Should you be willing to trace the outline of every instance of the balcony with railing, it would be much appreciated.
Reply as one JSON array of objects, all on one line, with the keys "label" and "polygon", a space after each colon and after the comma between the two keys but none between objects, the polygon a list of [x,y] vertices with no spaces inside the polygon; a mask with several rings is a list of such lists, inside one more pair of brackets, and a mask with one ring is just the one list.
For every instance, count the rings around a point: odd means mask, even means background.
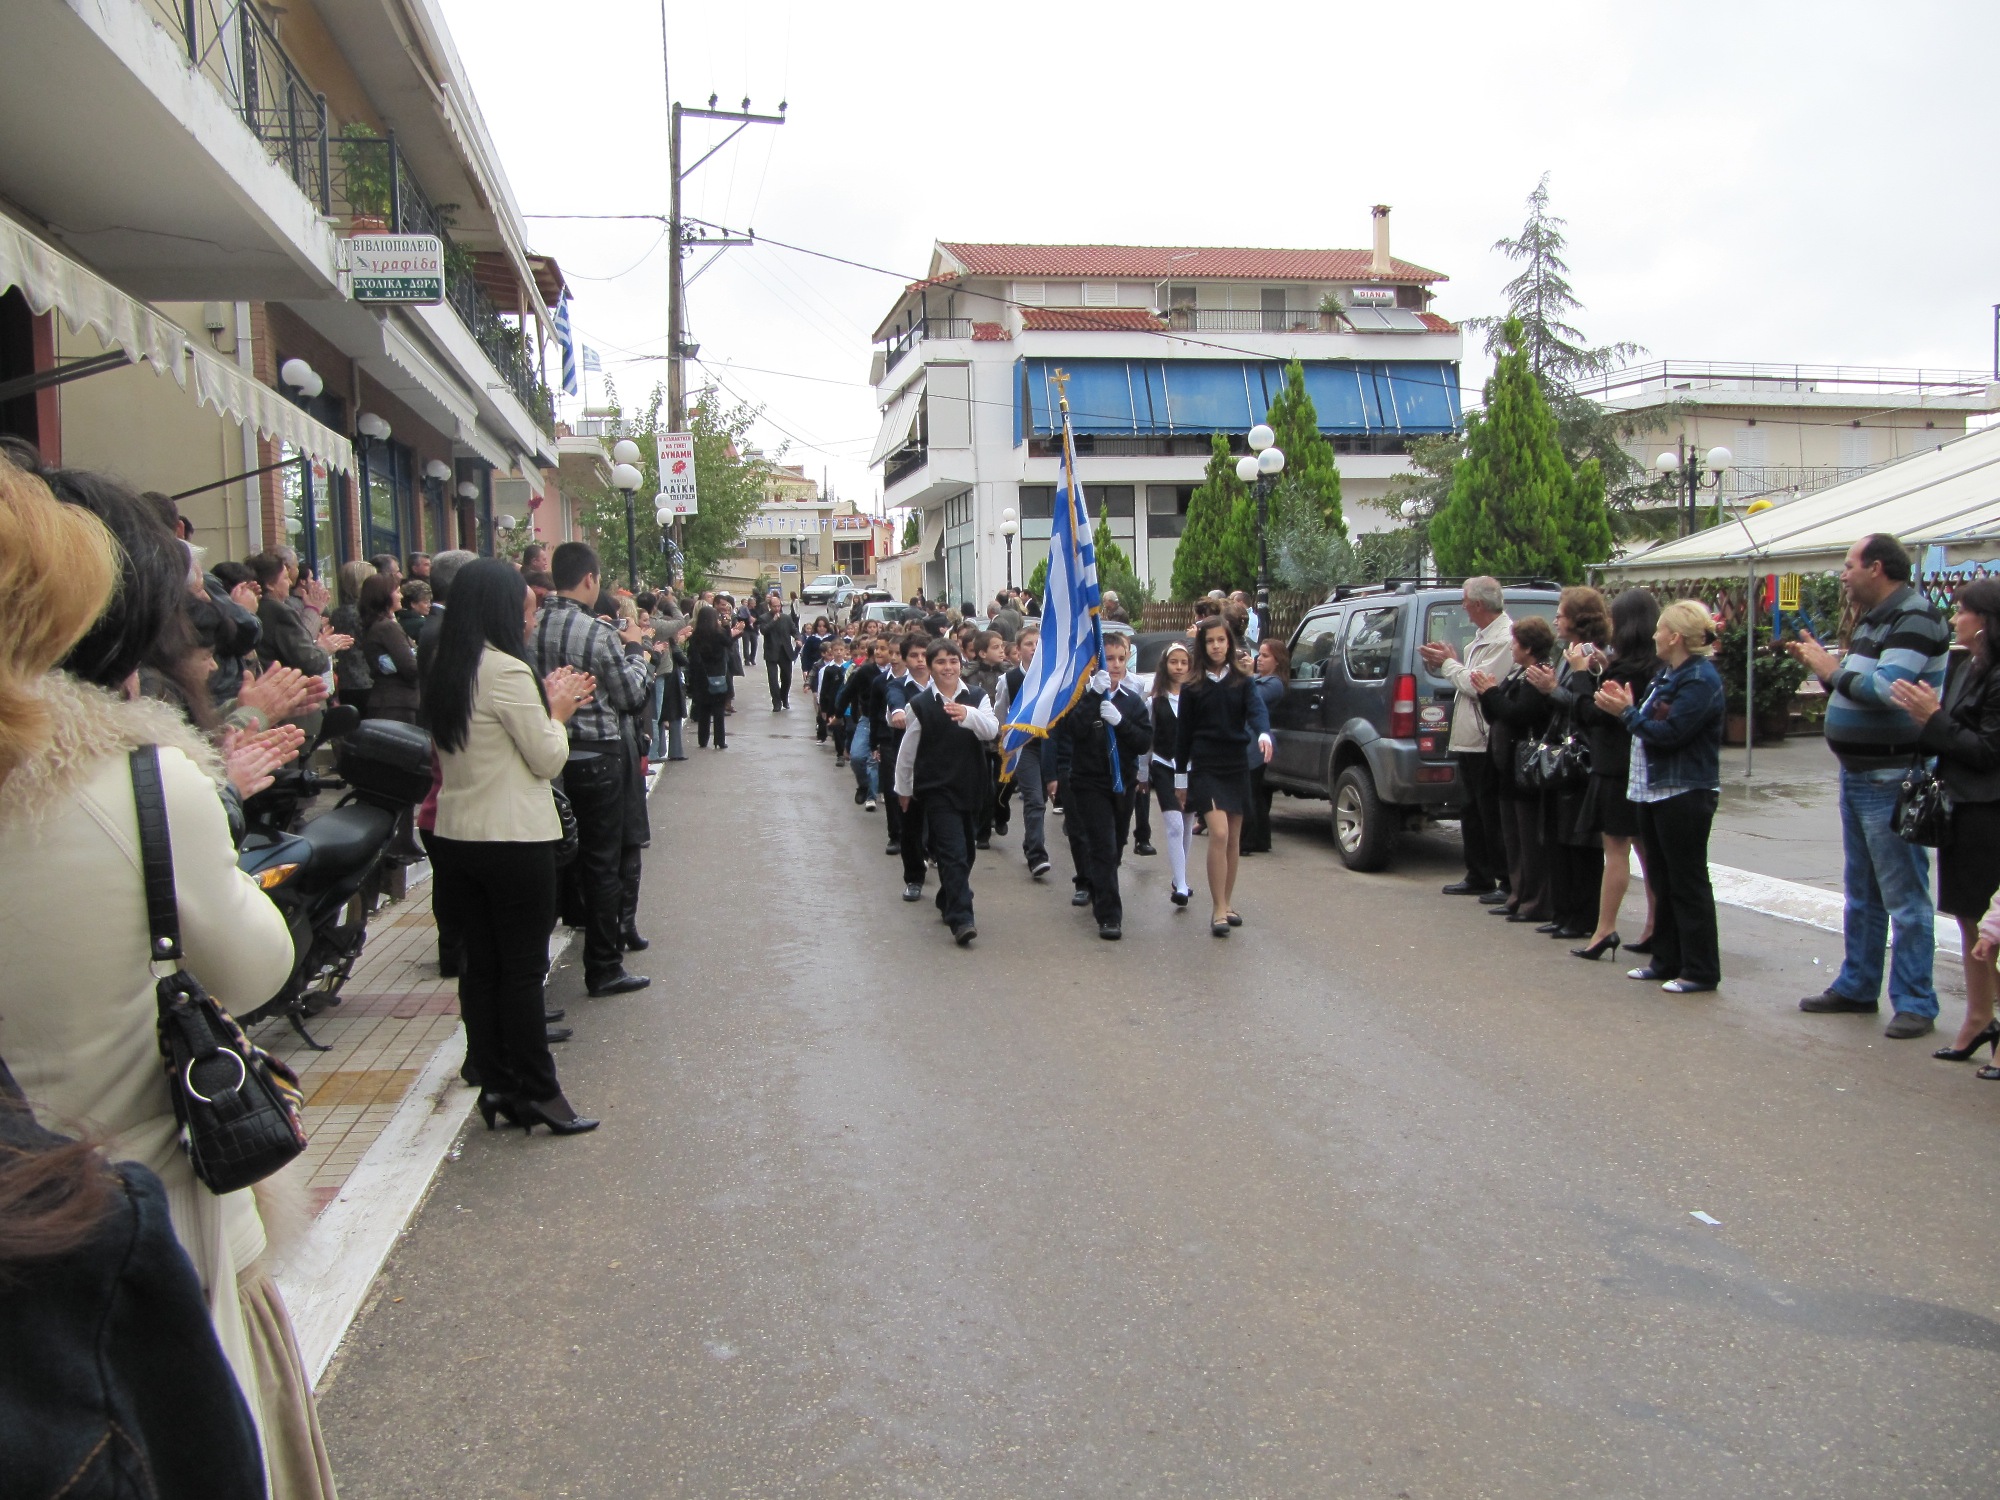
[{"label": "balcony with railing", "polygon": [[270,26],[249,0],[146,0],[152,13],[179,43],[191,66],[214,85],[266,152],[322,214],[328,212],[329,131],[325,96],[312,89],[282,48]]},{"label": "balcony with railing", "polygon": [[452,212],[432,202],[418,183],[392,133],[384,138],[351,124],[343,130],[331,157],[328,212],[349,231],[436,235],[443,245],[446,300],[506,383],[544,430],[553,429],[554,415],[552,396],[530,356],[525,329],[507,324],[499,308],[478,284],[474,254],[452,240]]},{"label": "balcony with railing", "polygon": [[1344,331],[1338,313],[1291,309],[1198,309],[1181,306],[1169,308],[1161,317],[1169,330],[1180,332],[1274,333],[1335,333]]},{"label": "balcony with railing", "polygon": [[927,339],[968,339],[972,337],[972,320],[965,318],[932,317],[919,319],[910,326],[891,335],[885,340],[886,370],[891,369],[919,343]]},{"label": "balcony with railing", "polygon": [[1961,403],[1971,400],[1985,402],[1990,378],[1982,371],[1958,369],[1790,364],[1720,361],[1660,360],[1615,369],[1579,384],[1578,393],[1599,400],[1622,400],[1656,395],[1667,398],[1714,399],[1727,393],[1744,393],[1764,401],[1783,396],[1850,397],[1858,402],[1894,398]]}]

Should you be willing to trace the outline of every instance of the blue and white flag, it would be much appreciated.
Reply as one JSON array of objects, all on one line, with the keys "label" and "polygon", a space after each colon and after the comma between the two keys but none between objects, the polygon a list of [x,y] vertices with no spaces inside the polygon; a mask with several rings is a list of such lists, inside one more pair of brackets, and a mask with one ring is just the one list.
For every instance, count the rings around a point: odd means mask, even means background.
[{"label": "blue and white flag", "polygon": [[560,352],[562,381],[562,388],[566,394],[574,395],[578,393],[578,376],[575,347],[572,337],[568,309],[568,298],[560,299],[552,319]]},{"label": "blue and white flag", "polygon": [[1099,585],[1089,515],[1075,472],[1075,456],[1066,395],[1061,398],[1063,421],[1063,453],[1061,482],[1055,497],[1038,647],[1001,735],[1002,778],[1012,779],[1023,750],[1034,741],[1046,739],[1062,716],[1081,699],[1103,659]]},{"label": "blue and white flag", "polygon": [[582,349],[582,367],[585,372],[596,372],[602,370],[602,363],[599,353],[592,347],[585,345]]}]

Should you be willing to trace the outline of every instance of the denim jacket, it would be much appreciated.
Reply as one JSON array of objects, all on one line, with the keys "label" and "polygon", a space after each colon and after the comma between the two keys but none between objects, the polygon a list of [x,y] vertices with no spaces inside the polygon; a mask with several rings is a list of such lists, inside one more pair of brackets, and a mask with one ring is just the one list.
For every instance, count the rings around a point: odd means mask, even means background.
[{"label": "denim jacket", "polygon": [[1646,699],[1623,713],[1622,722],[1646,749],[1647,785],[1656,790],[1712,789],[1719,786],[1719,753],[1724,729],[1724,691],[1720,676],[1709,657],[1690,657],[1679,666],[1660,673]]}]

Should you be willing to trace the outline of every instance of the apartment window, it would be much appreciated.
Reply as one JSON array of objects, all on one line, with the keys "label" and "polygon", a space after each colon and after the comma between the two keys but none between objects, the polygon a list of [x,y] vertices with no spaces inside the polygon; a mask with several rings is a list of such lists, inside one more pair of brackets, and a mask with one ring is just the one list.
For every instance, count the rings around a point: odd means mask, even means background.
[{"label": "apartment window", "polygon": [[1115,282],[1083,282],[1082,287],[1082,301],[1084,306],[1099,307],[1116,306],[1118,290]]},{"label": "apartment window", "polygon": [[867,541],[852,541],[836,541],[834,545],[835,563],[836,570],[854,576],[868,572]]},{"label": "apartment window", "polygon": [[1117,517],[1132,517],[1135,510],[1135,486],[1127,485],[1085,486],[1084,496],[1094,519],[1101,512]]},{"label": "apartment window", "polygon": [[1014,301],[1020,304],[1035,306],[1041,306],[1046,298],[1046,284],[1041,282],[1017,282],[1012,284],[1012,296]]},{"label": "apartment window", "polygon": [[1260,309],[1263,332],[1281,332],[1285,330],[1286,304],[1286,293],[1284,287],[1264,287],[1260,293]]},{"label": "apartment window", "polygon": [[1053,500],[1054,490],[1053,486],[1023,485],[1018,489],[1018,506],[1020,517],[1024,520],[1051,520],[1053,513]]},{"label": "apartment window", "polygon": [[1197,303],[1197,287],[1193,284],[1177,284],[1169,286],[1169,308],[1193,311]]}]

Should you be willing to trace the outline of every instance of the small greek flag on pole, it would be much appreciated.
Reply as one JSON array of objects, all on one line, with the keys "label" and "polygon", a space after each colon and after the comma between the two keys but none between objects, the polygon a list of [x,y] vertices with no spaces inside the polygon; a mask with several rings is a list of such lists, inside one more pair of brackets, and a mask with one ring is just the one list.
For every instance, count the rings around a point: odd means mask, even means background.
[{"label": "small greek flag on pole", "polygon": [[1012,779],[1022,752],[1033,741],[1046,738],[1063,715],[1080,700],[1103,660],[1099,588],[1089,515],[1075,471],[1075,454],[1066,393],[1067,374],[1059,369],[1051,375],[1059,390],[1063,437],[1061,482],[1054,501],[1047,573],[1042,604],[1040,643],[1001,737],[1003,777]]},{"label": "small greek flag on pole", "polygon": [[560,351],[563,392],[575,396],[578,392],[578,373],[575,347],[572,336],[568,310],[568,298],[560,300],[553,314],[553,323]]},{"label": "small greek flag on pole", "polygon": [[582,367],[585,372],[601,372],[602,364],[598,351],[587,345],[582,347]]}]

